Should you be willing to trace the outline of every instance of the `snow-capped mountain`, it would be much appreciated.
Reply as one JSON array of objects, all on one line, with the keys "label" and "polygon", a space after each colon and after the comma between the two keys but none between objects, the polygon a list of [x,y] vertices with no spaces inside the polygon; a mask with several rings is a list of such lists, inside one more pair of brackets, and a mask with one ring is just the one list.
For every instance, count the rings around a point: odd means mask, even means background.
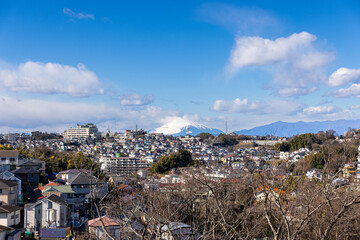
[{"label": "snow-capped mountain", "polygon": [[320,131],[326,131],[330,129],[335,130],[337,135],[343,135],[350,128],[356,128],[356,129],[360,128],[360,120],[337,120],[333,121],[323,121],[305,122],[301,121],[292,123],[286,122],[280,122],[282,121],[272,123],[267,125],[260,126],[250,129],[246,129],[239,131],[235,131],[236,134],[241,134],[255,136],[261,136],[270,135],[284,137],[289,137],[300,134],[307,133],[316,133]]},{"label": "snow-capped mountain", "polygon": [[216,136],[224,132],[218,129],[206,127],[205,125],[198,123],[182,118],[175,118],[170,121],[164,125],[158,128],[156,128],[154,132],[158,133],[162,133],[166,135],[181,136],[190,135],[195,136],[201,133],[209,133]]}]

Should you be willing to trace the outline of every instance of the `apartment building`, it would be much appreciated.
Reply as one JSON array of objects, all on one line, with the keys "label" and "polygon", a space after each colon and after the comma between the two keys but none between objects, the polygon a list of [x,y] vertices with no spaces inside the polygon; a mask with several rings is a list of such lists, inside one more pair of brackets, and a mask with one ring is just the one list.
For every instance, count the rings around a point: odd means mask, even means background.
[{"label": "apartment building", "polygon": [[101,135],[101,134],[98,130],[97,126],[91,123],[87,123],[87,124],[80,125],[78,124],[76,128],[69,128],[64,131],[63,135],[65,139],[70,139],[68,140],[75,139],[92,137],[96,137]]},{"label": "apartment building", "polygon": [[149,161],[144,159],[144,160],[138,158],[124,157],[101,157],[99,161],[101,164],[101,169],[105,171],[107,174],[112,175],[120,175],[124,173],[129,173],[136,172],[141,169],[148,168],[150,168],[152,164],[153,163]]}]

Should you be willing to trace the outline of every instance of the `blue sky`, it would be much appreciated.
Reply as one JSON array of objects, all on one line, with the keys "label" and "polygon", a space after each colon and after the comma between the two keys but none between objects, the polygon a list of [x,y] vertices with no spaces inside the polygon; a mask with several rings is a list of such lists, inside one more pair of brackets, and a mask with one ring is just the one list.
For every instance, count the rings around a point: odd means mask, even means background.
[{"label": "blue sky", "polygon": [[30,1],[0,1],[0,101],[0,108],[3,112],[0,121],[0,132],[41,130],[58,131],[81,122],[95,122],[101,129],[122,130],[138,126],[168,132],[192,122],[224,130],[226,119],[230,130],[238,130],[278,121],[302,121],[349,119],[358,119],[360,106],[360,1],[254,1]]}]

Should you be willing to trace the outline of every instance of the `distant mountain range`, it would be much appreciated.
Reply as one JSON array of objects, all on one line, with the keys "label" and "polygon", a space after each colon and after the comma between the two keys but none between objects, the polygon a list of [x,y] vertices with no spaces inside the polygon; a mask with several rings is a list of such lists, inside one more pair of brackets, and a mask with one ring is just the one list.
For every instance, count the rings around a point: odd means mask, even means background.
[{"label": "distant mountain range", "polygon": [[[252,136],[264,136],[269,135],[283,137],[289,137],[300,134],[307,133],[316,133],[320,131],[326,131],[330,129],[336,131],[336,135],[342,135],[350,129],[348,128],[360,128],[360,119],[358,120],[345,120],[325,121],[321,121],[305,122],[301,121],[292,123],[279,121],[266,125],[255,127],[251,129],[246,129],[238,131],[234,131],[234,133]],[[156,129],[156,132],[161,132],[166,135],[181,136],[189,135],[196,136],[201,133],[209,133],[215,136],[225,132],[218,129],[210,128],[198,123],[187,122],[186,124],[175,127],[169,125]]]},{"label": "distant mountain range", "polygon": [[342,135],[350,129],[348,128],[360,128],[360,120],[336,120],[334,121],[323,121],[305,122],[301,121],[292,123],[278,121],[270,124],[256,127],[251,129],[247,129],[239,131],[235,131],[234,133],[254,136],[261,136],[270,135],[284,137],[289,137],[300,134],[307,133],[316,133],[320,131],[326,131],[330,129],[335,130],[337,135]]}]

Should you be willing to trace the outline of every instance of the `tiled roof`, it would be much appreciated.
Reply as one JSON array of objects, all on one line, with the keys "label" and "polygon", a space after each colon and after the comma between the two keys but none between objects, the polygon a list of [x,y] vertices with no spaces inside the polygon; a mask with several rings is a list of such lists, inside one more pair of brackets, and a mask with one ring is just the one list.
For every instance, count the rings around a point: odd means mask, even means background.
[{"label": "tiled roof", "polygon": [[90,184],[90,180],[92,185],[98,182],[98,180],[97,178],[86,173],[78,173],[77,175],[70,179],[69,179],[68,183],[71,184]]},{"label": "tiled roof", "polygon": [[71,186],[67,185],[60,185],[58,186],[45,186],[45,189],[41,191],[43,192],[41,193],[56,191],[56,192],[67,193],[75,193],[71,188]]},{"label": "tiled roof", "polygon": [[9,213],[17,211],[21,209],[22,209],[22,207],[7,205],[1,205],[0,208],[0,213]]},{"label": "tiled roof", "polygon": [[85,173],[90,173],[91,171],[87,169],[71,169],[67,170],[59,172],[59,174],[74,174],[82,172]]},{"label": "tiled roof", "polygon": [[115,219],[104,216],[102,216],[100,221],[100,218],[93,219],[88,221],[88,226],[91,227],[101,227],[102,225],[101,221],[102,223],[103,221],[104,226],[120,226],[122,222],[121,221],[120,219]]},{"label": "tiled roof", "polygon": [[18,168],[12,171],[12,173],[17,174],[39,174],[40,172],[40,171],[30,168],[30,169],[22,167],[21,167],[19,168]]},{"label": "tiled roof", "polygon": [[67,205],[67,201],[61,197],[60,197],[55,194],[53,194],[48,197],[46,198],[49,200],[60,204]]},{"label": "tiled roof", "polygon": [[39,190],[43,191],[45,188],[45,186],[56,186],[61,185],[55,182],[50,181],[49,183],[41,187],[36,188],[33,190]]},{"label": "tiled roof", "polygon": [[0,157],[18,157],[18,150],[0,150]]},{"label": "tiled roof", "polygon": [[40,231],[40,238],[66,238],[66,232],[65,228],[42,228]]},{"label": "tiled roof", "polygon": [[0,179],[0,187],[3,188],[18,186],[18,183],[13,182],[11,181]]}]

